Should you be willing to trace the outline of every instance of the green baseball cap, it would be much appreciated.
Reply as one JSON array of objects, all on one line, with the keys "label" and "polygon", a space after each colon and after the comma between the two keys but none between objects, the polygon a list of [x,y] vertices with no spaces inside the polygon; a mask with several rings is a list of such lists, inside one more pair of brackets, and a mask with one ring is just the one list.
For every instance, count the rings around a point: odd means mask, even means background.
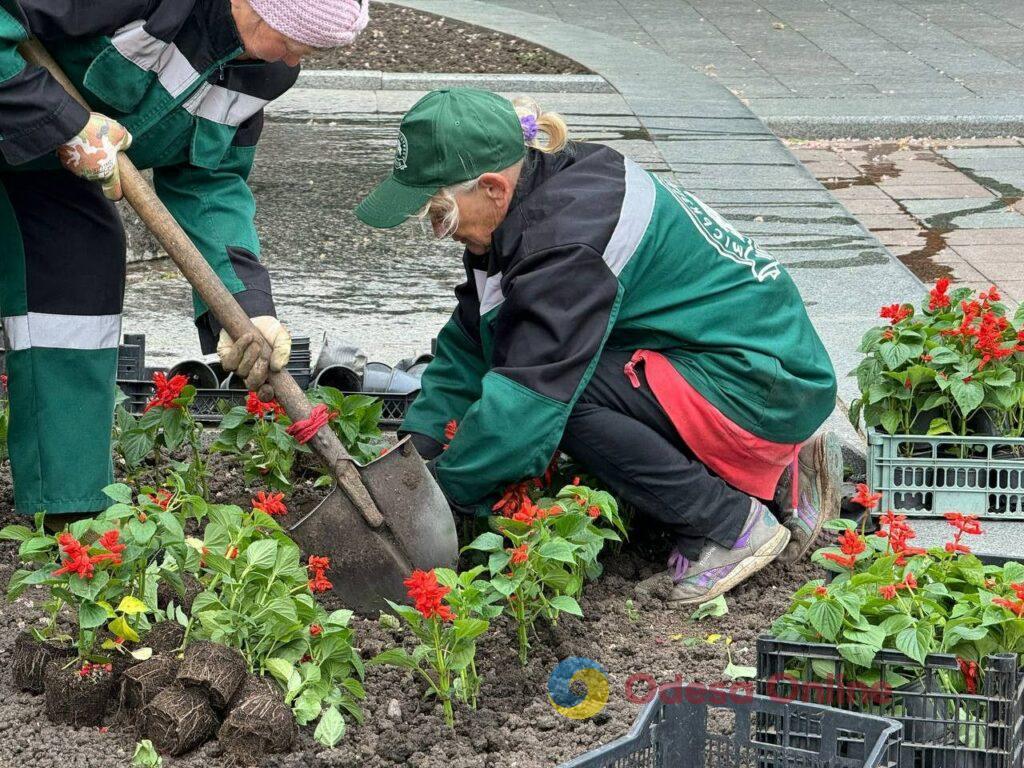
[{"label": "green baseball cap", "polygon": [[526,148],[521,124],[512,103],[499,95],[484,90],[455,88],[434,91],[421,98],[404,116],[400,128],[393,172],[356,207],[356,216],[371,227],[395,228],[421,209],[442,188],[510,167],[524,157]]}]

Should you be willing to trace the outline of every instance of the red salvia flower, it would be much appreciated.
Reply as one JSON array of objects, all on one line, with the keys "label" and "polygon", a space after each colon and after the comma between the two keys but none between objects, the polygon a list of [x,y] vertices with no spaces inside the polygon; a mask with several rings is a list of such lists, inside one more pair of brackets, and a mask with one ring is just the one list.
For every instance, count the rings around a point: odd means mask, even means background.
[{"label": "red salvia flower", "polygon": [[313,624],[309,626],[310,635],[313,637],[319,636],[323,630],[322,626],[317,624]]},{"label": "red salvia flower", "polygon": [[934,311],[941,308],[947,307],[951,304],[949,297],[946,293],[950,284],[950,280],[947,276],[937,280],[934,288],[930,290],[929,310]]},{"label": "red salvia flower", "polygon": [[587,513],[590,517],[594,519],[598,518],[600,516],[601,512],[600,508],[596,505],[592,505],[588,507]]},{"label": "red salvia flower", "polygon": [[905,573],[905,575],[902,583],[897,588],[903,588],[912,591],[918,587],[918,584],[916,578],[912,572]]},{"label": "red salvia flower", "polygon": [[871,493],[869,487],[864,483],[860,483],[856,485],[856,493],[851,499],[852,502],[858,504],[868,511],[876,508],[882,497],[882,493]]},{"label": "red salvia flower", "polygon": [[946,551],[950,553],[957,553],[970,554],[971,550],[968,546],[955,542],[946,542],[944,546]]},{"label": "red salvia flower", "polygon": [[818,585],[815,589],[815,595],[819,597],[823,597],[827,596],[828,592],[827,587]]},{"label": "red salvia flower", "polygon": [[984,302],[997,302],[1001,301],[1001,297],[996,286],[991,286],[988,292],[981,292],[978,297]]},{"label": "red salvia flower", "polygon": [[307,419],[298,421],[286,428],[286,432],[295,438],[298,443],[304,444],[310,441],[324,425],[338,416],[337,412],[330,411],[325,404],[318,404],[312,408],[310,415]]},{"label": "red salvia flower", "polygon": [[232,560],[238,558],[239,551],[236,546],[229,546],[227,550],[225,555],[227,559]]},{"label": "red salvia flower", "polygon": [[253,510],[254,508],[272,516],[277,515],[283,515],[287,513],[287,508],[283,501],[284,496],[283,492],[271,493],[260,491],[251,501]]},{"label": "red salvia flower", "polygon": [[964,678],[966,689],[968,694],[973,694],[977,693],[978,687],[979,672],[977,662],[957,657],[957,662],[960,670]]},{"label": "red salvia flower", "polygon": [[408,589],[408,595],[414,602],[414,607],[425,619],[439,618],[445,621],[450,621],[456,618],[450,607],[442,603],[443,597],[449,593],[449,588],[438,583],[434,570],[424,571],[416,569],[403,583]]},{"label": "red salvia flower", "polygon": [[453,439],[457,432],[458,427],[458,423],[455,419],[451,419],[453,420],[448,421],[445,427],[444,433],[445,437],[449,442]]},{"label": "red salvia flower", "polygon": [[842,567],[851,569],[854,567],[856,560],[855,556],[850,555],[850,556],[829,552],[823,554],[823,557],[838,564]]},{"label": "red salvia flower", "polygon": [[152,407],[159,407],[169,409],[178,408],[174,401],[180,397],[183,389],[188,383],[187,377],[179,374],[168,380],[164,372],[156,372],[153,376],[153,382],[156,387],[156,394],[146,405],[144,412],[148,412]]},{"label": "red salvia flower", "polygon": [[884,319],[889,319],[892,325],[897,324],[911,315],[912,311],[908,305],[895,304],[880,308],[880,317]]},{"label": "red salvia flower", "polygon": [[283,407],[274,400],[267,402],[262,402],[256,392],[250,391],[247,396],[246,409],[248,413],[255,416],[259,419],[263,419],[268,415],[272,415],[274,419],[285,413]]},{"label": "red salvia flower", "polygon": [[838,542],[841,550],[844,555],[857,555],[865,551],[866,547],[864,539],[852,529],[848,529],[841,534],[838,538]]},{"label": "red salvia flower", "polygon": [[993,598],[992,603],[1005,608],[1013,613],[1019,618],[1024,616],[1024,600],[1019,599],[1015,601],[1000,597]]},{"label": "red salvia flower", "polygon": [[122,561],[121,554],[127,545],[119,543],[120,530],[116,529],[112,529],[102,534],[97,543],[108,552],[93,556],[91,559],[94,564],[109,560],[113,565],[117,566],[121,565]]},{"label": "red salvia flower", "polygon": [[310,556],[307,563],[307,567],[311,573],[312,577],[309,582],[309,588],[313,593],[328,591],[333,588],[333,584],[326,578],[325,574],[330,565],[329,558],[318,556]]},{"label": "red salvia flower", "polygon": [[174,497],[173,493],[166,489],[160,489],[154,494],[149,494],[149,499],[157,506],[166,511]]},{"label": "red salvia flower", "polygon": [[528,544],[522,544],[511,550],[511,563],[515,565],[521,564],[528,561]]},{"label": "red salvia flower", "polygon": [[882,597],[887,600],[891,600],[895,598],[897,594],[897,589],[896,585],[890,584],[888,585],[883,585],[878,587],[878,590]]}]

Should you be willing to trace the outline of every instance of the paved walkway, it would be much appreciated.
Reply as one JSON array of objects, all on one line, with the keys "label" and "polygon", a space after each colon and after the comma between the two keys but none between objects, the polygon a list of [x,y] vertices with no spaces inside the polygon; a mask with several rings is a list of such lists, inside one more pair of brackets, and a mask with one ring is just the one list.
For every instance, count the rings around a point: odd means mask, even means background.
[{"label": "paved walkway", "polygon": [[1024,141],[1015,139],[978,139],[949,142],[866,142],[857,140],[795,143],[791,150],[866,228],[870,230],[922,280],[929,281],[948,274],[955,282],[980,290],[996,284],[1012,305],[1024,300]]},{"label": "paved walkway", "polygon": [[[717,79],[741,97],[781,135],[799,135],[808,138],[898,136],[1024,135],[1024,19],[1020,0],[662,0],[489,0],[490,4],[530,12],[625,39]],[[455,4],[442,1],[429,4],[440,12]]]},{"label": "paved walkway", "polygon": [[[705,200],[784,262],[801,290],[809,312],[840,374],[840,398],[847,403],[856,395],[855,381],[845,376],[857,363],[856,347],[865,330],[876,323],[879,305],[920,299],[922,284],[852,217],[756,116],[720,83],[671,58],[653,46],[638,46],[624,30],[611,35],[507,7],[511,0],[402,0],[403,4],[514,34],[566,54],[604,76],[618,91],[663,160],[665,169],[696,195]],[[837,415],[833,425],[851,434],[846,418]],[[597,24],[593,9],[587,2],[586,23]],[[534,0],[516,0],[519,7],[536,7]]]}]

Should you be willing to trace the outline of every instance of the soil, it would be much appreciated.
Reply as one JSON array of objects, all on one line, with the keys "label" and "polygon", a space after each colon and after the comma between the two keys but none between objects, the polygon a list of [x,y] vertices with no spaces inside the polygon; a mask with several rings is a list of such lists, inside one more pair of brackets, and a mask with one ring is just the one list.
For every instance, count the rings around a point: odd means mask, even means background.
[{"label": "soil", "polygon": [[246,678],[246,663],[242,655],[236,650],[220,644],[207,641],[199,641],[188,644],[177,675],[178,681],[187,686],[193,686],[204,691],[217,711],[223,711],[231,701]]},{"label": "soil", "polygon": [[120,711],[127,717],[133,717],[135,713],[150,703],[159,693],[174,683],[179,667],[179,661],[170,654],[158,655],[136,665],[122,676],[120,691]]},{"label": "soil", "polygon": [[369,25],[354,45],[320,53],[304,59],[303,66],[313,69],[335,69],[378,70],[394,72],[569,74],[589,73],[588,69],[576,62],[552,51],[512,36],[432,14],[388,4],[371,3]]},{"label": "soil", "polygon": [[57,659],[48,664],[44,673],[44,681],[46,713],[51,721],[78,727],[85,726],[97,726],[102,722],[114,688],[113,674],[106,672],[99,672],[84,676],[80,675],[77,665],[70,665],[66,659]]},{"label": "soil", "polygon": [[[478,710],[457,706],[455,731],[445,727],[441,707],[422,697],[422,686],[404,671],[389,667],[367,667],[364,724],[350,723],[342,742],[329,750],[312,740],[313,727],[301,727],[292,753],[266,756],[259,764],[262,768],[428,768],[537,768],[553,766],[625,734],[642,706],[627,699],[627,683],[633,675],[650,675],[660,683],[680,678],[711,683],[722,681],[728,650],[737,665],[755,665],[755,641],[789,605],[789,596],[804,581],[822,575],[810,562],[789,566],[774,563],[728,595],[729,614],[696,622],[689,620],[690,610],[672,609],[663,601],[661,589],[638,588],[642,580],[664,571],[667,544],[644,540],[643,530],[634,530],[631,543],[604,554],[605,574],[587,587],[580,601],[585,618],[564,617],[556,627],[540,627],[526,668],[518,664],[514,626],[500,618],[480,641],[476,664],[483,681]],[[15,691],[6,672],[0,675],[0,768],[113,768],[128,765],[137,736],[131,728],[116,725],[116,695],[107,714],[108,731],[57,725],[46,719],[43,697]],[[573,720],[559,715],[548,702],[546,683],[555,663],[569,656],[590,657],[608,671],[610,691],[608,705],[590,720]],[[33,605],[45,599],[46,591],[34,587],[0,612],[0,671],[9,668],[15,637],[39,616]],[[365,660],[406,640],[405,632],[387,629],[371,618],[353,619],[356,641]],[[218,502],[246,503],[253,493],[241,483],[241,472],[214,456],[209,477]],[[233,763],[216,739],[183,756],[164,759],[165,768],[229,768]],[[6,467],[0,468],[0,526],[13,522],[10,476]],[[17,544],[0,541],[0,589],[16,566]],[[731,645],[704,642],[711,633],[733,638]],[[633,599],[634,611],[627,610],[626,599]]]}]

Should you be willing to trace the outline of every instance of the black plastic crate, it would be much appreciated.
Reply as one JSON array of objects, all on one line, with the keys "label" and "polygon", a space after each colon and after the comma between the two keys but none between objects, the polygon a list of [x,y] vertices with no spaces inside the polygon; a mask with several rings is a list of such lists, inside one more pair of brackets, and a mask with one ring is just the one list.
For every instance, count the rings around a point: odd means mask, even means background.
[{"label": "black plastic crate", "polygon": [[[245,404],[248,394],[247,390],[233,389],[198,389],[191,411],[202,424],[215,425],[220,423],[222,416],[218,406],[219,401],[224,400],[232,407]],[[400,425],[408,408],[416,397],[418,392],[402,395],[382,393],[356,393],[343,393],[349,395],[355,394],[364,395],[382,400],[382,412],[378,423],[381,428],[392,429]],[[118,385],[128,398],[124,403],[126,410],[137,416],[142,414],[148,401],[152,398],[155,392],[155,386],[149,381],[119,381]]]},{"label": "black plastic crate", "polygon": [[894,721],[872,715],[850,712],[810,703],[784,701],[756,695],[739,689],[715,690],[696,684],[677,683],[662,687],[658,695],[642,710],[626,736],[563,764],[560,768],[896,768],[899,752],[900,726]]},{"label": "black plastic crate", "polygon": [[900,768],[1020,768],[1024,762],[1024,745],[1022,741],[1022,714],[1024,710],[1024,679],[1019,672],[1017,654],[995,654],[980,662],[979,689],[975,694],[948,692],[942,682],[942,676],[960,676],[957,657],[947,654],[929,655],[924,666],[896,651],[884,650],[877,653],[873,666],[884,681],[888,672],[914,676],[913,684],[896,688],[880,684],[870,688],[843,678],[843,658],[834,645],[762,637],[758,639],[757,693],[780,698],[812,702],[892,718],[903,724],[903,739],[900,751]]}]

